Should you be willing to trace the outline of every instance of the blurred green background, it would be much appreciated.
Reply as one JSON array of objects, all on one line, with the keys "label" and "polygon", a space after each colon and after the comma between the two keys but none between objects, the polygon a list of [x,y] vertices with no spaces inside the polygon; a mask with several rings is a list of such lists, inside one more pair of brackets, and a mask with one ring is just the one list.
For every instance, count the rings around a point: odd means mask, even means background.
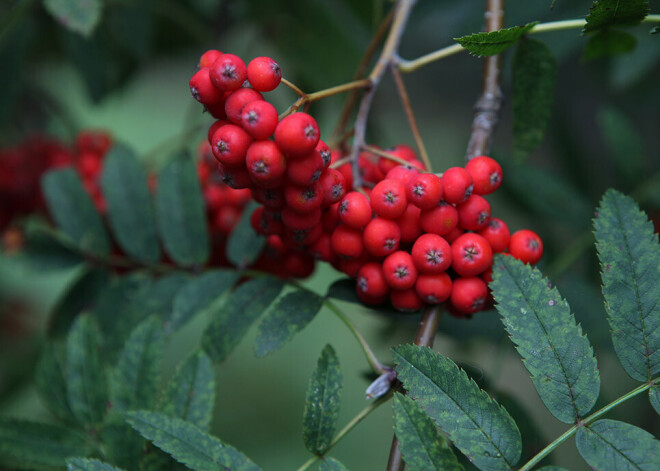
[{"label": "blurred green background", "polygon": [[[11,1],[0,4],[0,146],[12,145],[38,131],[69,142],[80,129],[104,129],[137,150],[149,166],[157,167],[181,147],[196,148],[212,120],[190,96],[188,81],[202,52],[213,47],[248,59],[268,54],[281,64],[284,76],[309,92],[350,81],[374,32],[392,4],[382,0],[163,0],[106,0],[97,29],[88,37],[66,30],[36,1]],[[505,165],[504,188],[490,199],[494,215],[505,219],[513,230],[528,227],[543,236],[547,253],[539,266],[559,286],[595,347],[603,383],[600,406],[636,386],[619,365],[613,353],[599,288],[598,268],[591,232],[591,218],[602,192],[611,186],[633,195],[651,216],[660,216],[660,139],[657,112],[660,107],[660,37],[648,35],[648,24],[631,29],[638,46],[629,54],[585,63],[581,58],[586,39],[575,30],[538,35],[556,54],[558,65],[556,100],[547,137],[525,162],[512,161],[511,50],[503,58],[504,109],[492,152]],[[279,352],[258,361],[252,353],[252,333],[217,371],[218,387],[213,433],[244,452],[266,470],[296,469],[309,457],[302,444],[300,424],[307,381],[323,346],[330,342],[339,354],[345,380],[340,427],[365,406],[367,364],[351,333],[325,309],[305,331]],[[0,303],[27,303],[23,333],[2,332],[0,348],[0,415],[45,419],[31,381],[34,363],[43,342],[47,314],[77,273],[73,270],[35,274],[2,257],[0,261]],[[481,61],[464,53],[433,64],[404,77],[422,135],[436,171],[462,163],[481,82]],[[511,396],[530,418],[546,444],[566,429],[542,405],[494,310],[464,321],[443,317],[435,349],[462,364],[491,394]],[[418,0],[403,38],[401,56],[410,59],[452,43],[452,38],[482,30],[484,1]],[[385,468],[392,434],[391,407],[386,404],[359,426],[330,453],[355,471]],[[385,147],[399,143],[415,145],[393,84],[388,78],[378,91],[368,127],[368,142]],[[390,317],[347,304],[343,305],[384,361],[390,362],[389,347],[413,339],[418,316]],[[509,1],[506,13],[506,26],[586,16],[591,2],[545,2]],[[198,319],[175,337],[164,364],[167,375],[197,344],[206,319]],[[624,419],[658,435],[660,423],[642,396],[611,412],[610,418]],[[344,95],[313,104],[310,110],[321,126],[322,138],[330,134],[345,99]],[[574,470],[587,470],[571,442],[554,453],[554,462]],[[322,293],[339,275],[328,267],[320,267],[308,284]],[[282,112],[296,97],[282,86],[267,96]],[[523,434],[526,445],[535,443]]]}]

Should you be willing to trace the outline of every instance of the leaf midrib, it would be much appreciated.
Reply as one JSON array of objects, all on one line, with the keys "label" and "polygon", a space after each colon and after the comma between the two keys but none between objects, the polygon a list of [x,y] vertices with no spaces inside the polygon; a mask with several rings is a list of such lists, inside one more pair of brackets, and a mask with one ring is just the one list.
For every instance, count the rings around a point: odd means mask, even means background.
[{"label": "leaf midrib", "polygon": [[585,425],[585,429],[597,436],[597,437],[623,458],[629,463],[633,465],[637,470],[643,471],[635,462],[630,460],[627,455],[626,455],[621,451],[612,443],[603,437],[603,435],[597,432],[591,428]]}]

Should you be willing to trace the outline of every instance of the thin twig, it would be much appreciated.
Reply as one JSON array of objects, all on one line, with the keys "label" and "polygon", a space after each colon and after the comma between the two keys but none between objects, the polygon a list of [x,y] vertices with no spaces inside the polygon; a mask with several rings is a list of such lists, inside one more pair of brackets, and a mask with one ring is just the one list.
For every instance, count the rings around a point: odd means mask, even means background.
[{"label": "thin twig", "polygon": [[303,97],[307,95],[297,86],[288,80],[282,77],[280,82],[295,92],[299,97]]},{"label": "thin twig", "polygon": [[417,166],[406,160],[373,146],[364,144],[360,149],[380,157],[393,161],[402,165],[414,168],[422,172],[427,172],[427,170]]},{"label": "thin twig", "polygon": [[[367,79],[358,80],[332,87],[309,94],[300,91],[301,95],[288,109],[279,116],[280,120],[292,113],[296,112],[302,106],[308,107],[313,102],[331,96],[348,91],[369,87],[371,82]],[[296,86],[288,82],[291,86],[295,87]],[[299,90],[298,87],[295,88]]]}]

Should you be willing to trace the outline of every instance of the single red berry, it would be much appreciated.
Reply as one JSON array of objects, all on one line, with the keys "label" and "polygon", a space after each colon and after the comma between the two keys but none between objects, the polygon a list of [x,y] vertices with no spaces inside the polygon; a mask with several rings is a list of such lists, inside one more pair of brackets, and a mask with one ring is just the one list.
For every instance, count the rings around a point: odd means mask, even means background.
[{"label": "single red berry", "polygon": [[510,240],[510,232],[508,227],[505,222],[497,218],[490,218],[490,219],[486,227],[482,229],[479,233],[482,236],[488,241],[494,253],[504,252],[508,248]]},{"label": "single red berry", "polygon": [[252,182],[249,173],[245,167],[228,167],[218,162],[218,168],[221,181],[232,189],[242,189],[249,188]]},{"label": "single red berry", "polygon": [[218,120],[225,120],[227,117],[225,110],[226,100],[226,93],[221,100],[217,103],[213,103],[205,104],[205,110],[214,118]]},{"label": "single red berry", "polygon": [[302,278],[307,278],[312,274],[315,268],[315,262],[312,256],[303,251],[296,250],[285,256],[283,262],[283,271],[288,274],[289,277]]},{"label": "single red berry", "polygon": [[252,142],[252,138],[240,127],[232,124],[228,124],[219,128],[213,135],[211,139],[211,146],[213,154],[219,162],[228,167],[237,167],[245,164],[246,154]]},{"label": "single red berry", "polygon": [[280,218],[276,218],[272,213],[266,210],[263,206],[260,206],[255,209],[251,215],[250,221],[254,230],[259,233],[265,235],[281,235],[284,231],[284,226]]},{"label": "single red berry", "polygon": [[347,163],[335,168],[340,172],[344,177],[346,184],[345,188],[346,192],[353,190],[353,177],[352,168],[350,163]]},{"label": "single red berry", "polygon": [[286,204],[296,211],[301,212],[308,212],[320,208],[323,200],[323,197],[321,185],[317,182],[307,186],[287,185],[284,189]]},{"label": "single red berry", "polygon": [[444,273],[430,274],[423,273],[419,275],[415,285],[415,289],[417,293],[424,302],[430,304],[436,304],[444,302],[450,297],[452,290],[452,281],[450,277],[447,273],[443,272]]},{"label": "single red berry", "polygon": [[338,260],[333,266],[338,270],[344,273],[351,278],[356,278],[361,267],[366,263],[370,261],[368,254],[366,252],[362,252],[360,256],[351,259],[340,256],[338,256]]},{"label": "single red berry", "polygon": [[346,194],[339,203],[338,211],[340,221],[347,226],[357,229],[363,228],[372,218],[372,208],[368,198],[363,194],[357,191],[353,191]]},{"label": "single red berry", "polygon": [[498,189],[502,182],[502,169],[498,162],[491,158],[486,156],[476,156],[467,163],[465,168],[472,177],[474,184],[474,194],[483,195],[489,194]]},{"label": "single red berry", "polygon": [[309,185],[319,180],[324,169],[323,160],[319,153],[313,151],[299,159],[292,159],[288,161],[287,174],[289,181],[297,185]]},{"label": "single red berry", "polygon": [[314,150],[320,139],[320,132],[317,124],[313,117],[306,113],[302,112],[298,112],[290,115],[281,120],[278,124],[275,131],[275,141],[282,151],[288,156],[292,158],[299,158],[309,153]]},{"label": "single red berry", "polygon": [[413,261],[412,257],[409,253],[402,251],[397,251],[388,256],[383,262],[383,269],[385,277],[388,283],[393,289],[402,290],[413,287],[418,276],[418,272]]},{"label": "single red berry", "polygon": [[390,300],[394,308],[403,312],[415,312],[419,310],[424,306],[424,302],[418,295],[414,288],[400,290],[398,289],[393,289],[390,293]]},{"label": "single red berry", "polygon": [[452,267],[457,274],[464,277],[469,277],[477,275],[483,272],[492,264],[493,256],[492,250],[486,239],[475,233],[465,233],[459,237],[451,244],[452,254]]},{"label": "single red berry", "polygon": [[248,104],[254,101],[263,101],[263,96],[259,92],[249,88],[239,88],[239,89],[229,94],[225,101],[224,110],[227,118],[235,124],[240,125],[242,121],[242,112],[244,107]]},{"label": "single red berry", "polygon": [[210,67],[210,77],[213,85],[219,89],[227,91],[236,90],[242,86],[247,77],[247,67],[241,58],[232,54],[221,54]]},{"label": "single red berry", "polygon": [[262,100],[255,100],[245,105],[242,110],[241,115],[241,125],[254,139],[261,140],[269,138],[273,134],[278,122],[278,113],[274,106],[269,102]]},{"label": "single red berry", "polygon": [[417,169],[411,166],[403,165],[398,165],[388,171],[384,178],[391,180],[397,180],[406,185],[410,179],[414,177],[420,173]]},{"label": "single red berry", "polygon": [[453,167],[448,169],[444,172],[442,177],[443,195],[445,201],[451,204],[459,204],[467,200],[467,198],[473,193],[473,181],[471,176],[463,167]]},{"label": "single red berry", "polygon": [[253,182],[263,188],[272,188],[278,185],[286,171],[286,159],[274,142],[269,140],[254,141],[247,150],[247,154],[245,160],[247,170]]},{"label": "single red berry", "polygon": [[211,49],[202,54],[198,64],[198,68],[207,68],[212,66],[213,64],[223,53],[218,50]]},{"label": "single red berry", "polygon": [[328,146],[320,139],[315,148],[315,152],[316,152],[320,155],[323,162],[325,168],[329,167],[332,160],[332,154]]},{"label": "single red berry", "polygon": [[442,199],[442,183],[440,177],[433,174],[426,173],[419,174],[411,178],[406,185],[406,194],[409,202],[424,210],[436,207]]},{"label": "single red berry", "polygon": [[238,221],[240,217],[240,211],[236,208],[232,206],[222,206],[216,213],[213,222],[213,227],[221,233],[224,234],[229,234],[232,230]]},{"label": "single red berry", "polygon": [[226,187],[217,185],[207,185],[203,190],[203,195],[205,203],[206,209],[209,212],[213,212],[219,208],[225,201],[224,191]]},{"label": "single red berry", "polygon": [[458,277],[453,283],[450,301],[453,307],[462,314],[467,315],[480,311],[487,305],[488,291],[486,284],[480,277]]},{"label": "single red berry", "polygon": [[360,174],[362,177],[363,181],[371,183],[376,183],[380,181],[384,178],[384,174],[379,168],[377,163],[378,157],[370,153],[363,152],[358,155],[358,165]]},{"label": "single red berry", "polygon": [[341,200],[345,194],[345,180],[343,175],[339,171],[329,168],[324,170],[319,180],[323,191],[323,201],[322,205],[325,207],[329,206]]},{"label": "single red berry", "polygon": [[465,233],[465,231],[459,227],[455,227],[454,229],[447,234],[442,236],[444,237],[447,242],[451,244],[459,237],[463,234]]},{"label": "single red berry", "polygon": [[416,206],[412,204],[408,204],[406,210],[403,215],[396,219],[395,222],[399,225],[401,233],[401,242],[407,244],[413,243],[422,233],[422,229],[420,223],[421,210]]},{"label": "single red berry", "polygon": [[361,231],[349,227],[345,225],[339,225],[333,232],[331,238],[331,244],[333,249],[338,256],[349,259],[354,259],[360,257],[364,251],[364,246]]},{"label": "single red berry", "polygon": [[212,144],[212,138],[214,133],[221,127],[228,124],[232,124],[228,120],[222,119],[218,119],[210,126],[207,135],[208,140],[209,144]]},{"label": "single red berry", "polygon": [[436,274],[444,271],[451,266],[452,258],[452,251],[450,245],[445,239],[438,235],[434,234],[424,234],[417,239],[412,248],[411,254],[414,262],[419,271],[423,273]]},{"label": "single red berry", "polygon": [[258,202],[262,204],[266,207],[274,209],[280,209],[284,207],[285,203],[284,193],[281,189],[277,188],[254,188],[252,191],[252,197]]},{"label": "single red berry", "polygon": [[269,57],[258,57],[249,62],[247,69],[247,76],[248,80],[254,89],[263,92],[273,91],[280,83],[282,76],[280,65]]},{"label": "single red berry", "polygon": [[292,230],[307,230],[319,225],[321,218],[321,212],[318,208],[314,210],[303,213],[294,210],[293,208],[286,206],[281,211],[281,218],[284,226]]},{"label": "single red berry", "polygon": [[338,213],[339,203],[334,203],[324,210],[322,214],[322,226],[324,231],[330,233],[338,226],[340,222]]},{"label": "single red berry", "polygon": [[448,234],[457,227],[458,221],[458,213],[455,207],[443,201],[441,201],[438,206],[432,209],[422,211],[420,217],[420,225],[425,232],[444,236]]},{"label": "single red berry", "polygon": [[526,263],[533,265],[537,263],[541,258],[543,254],[543,244],[541,238],[534,232],[530,230],[525,229],[514,232],[511,236],[509,244],[509,251],[512,256]]},{"label": "single red berry", "polygon": [[[396,146],[384,149],[384,151],[401,159],[409,162],[417,159],[416,154],[412,148],[406,145],[401,144]],[[387,174],[391,169],[401,164],[393,160],[384,158],[380,158],[378,162],[378,166],[383,174]]]},{"label": "single red berry", "polygon": [[224,96],[223,92],[214,87],[211,81],[208,68],[204,68],[197,71],[191,78],[189,82],[191,93],[194,99],[205,105],[211,105],[220,102]]},{"label": "single red berry", "polygon": [[313,227],[309,229],[299,230],[292,230],[285,227],[284,234],[284,240],[291,243],[292,247],[299,247],[311,245],[318,240],[323,233],[321,226],[317,224]]},{"label": "single red berry", "polygon": [[490,205],[486,199],[478,195],[472,195],[463,203],[458,205],[457,208],[459,219],[459,226],[466,230],[479,231],[487,226],[489,219],[490,219],[491,209]]},{"label": "single red berry", "polygon": [[323,232],[319,238],[313,244],[309,246],[309,250],[312,255],[317,259],[329,263],[335,263],[338,259],[337,255],[332,248],[331,241],[331,233]]},{"label": "single red berry", "polygon": [[385,295],[391,290],[385,279],[381,264],[376,262],[369,262],[362,266],[359,271],[357,277],[357,289],[372,298],[377,298]]},{"label": "single red berry", "polygon": [[[387,301],[389,297],[388,294],[384,295],[380,297],[373,297],[369,296],[364,293],[356,286],[356,293],[361,302],[367,305],[377,306],[381,305]],[[354,261],[351,260],[343,261],[339,262],[343,265],[346,265]],[[346,271],[343,272],[348,274]]]},{"label": "single red berry", "polygon": [[376,257],[384,257],[393,253],[399,248],[401,233],[400,229],[396,222],[384,218],[376,217],[369,222],[366,226],[363,233],[364,244],[368,253]]},{"label": "single red berry", "polygon": [[407,206],[407,201],[405,187],[402,181],[387,179],[380,182],[372,189],[371,196],[371,205],[374,211],[381,216],[390,219],[395,219],[403,215]]}]

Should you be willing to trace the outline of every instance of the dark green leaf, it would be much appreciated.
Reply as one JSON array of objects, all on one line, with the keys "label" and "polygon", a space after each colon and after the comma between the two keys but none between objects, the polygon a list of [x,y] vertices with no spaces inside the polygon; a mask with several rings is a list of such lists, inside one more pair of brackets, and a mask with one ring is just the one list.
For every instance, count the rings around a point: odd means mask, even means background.
[{"label": "dark green leaf", "polygon": [[202,342],[203,348],[214,362],[219,362],[224,360],[238,344],[252,324],[275,299],[280,293],[284,285],[282,281],[275,278],[265,277],[251,280],[242,284],[231,294],[217,311],[203,335]]},{"label": "dark green leaf", "polygon": [[72,269],[84,263],[84,258],[69,247],[65,246],[62,242],[54,237],[54,234],[46,232],[46,229],[39,224],[26,227],[26,247],[14,256],[8,259],[16,263],[18,269],[32,272],[36,272],[40,274]]},{"label": "dark green leaf", "polygon": [[109,222],[119,246],[132,258],[142,263],[148,264],[157,262],[160,258],[160,251],[157,235],[153,205],[147,182],[146,172],[133,151],[123,144],[115,144],[104,160],[103,172],[100,181],[107,204],[108,209],[107,213]]},{"label": "dark green leaf", "polygon": [[554,100],[556,80],[556,62],[553,54],[543,42],[535,39],[524,39],[519,42],[514,56],[513,69],[514,76],[513,87],[513,107],[514,157],[518,160],[522,160],[539,145],[542,140],[550,120]]},{"label": "dark green leaf", "polygon": [[487,33],[483,32],[457,38],[453,38],[466,49],[471,54],[479,57],[495,55],[514,45],[518,40],[532,29],[538,22],[534,22],[521,26],[517,26]]},{"label": "dark green leaf", "polygon": [[201,350],[192,355],[182,364],[178,368],[169,384],[159,407],[163,412],[173,416],[178,417],[203,429],[208,429],[212,418],[213,406],[215,398],[215,375],[210,358]]},{"label": "dark green leaf", "polygon": [[41,399],[51,413],[62,420],[71,422],[75,419],[68,402],[67,387],[65,378],[66,372],[66,351],[63,345],[57,344],[51,342],[46,344],[40,360],[37,366],[35,379],[37,390]]},{"label": "dark green leaf", "polygon": [[101,18],[102,8],[102,4],[101,0],[43,0],[44,6],[49,13],[65,28],[69,30],[80,34],[84,36],[89,36],[93,33]]},{"label": "dark green leaf", "polygon": [[188,273],[178,272],[173,272],[154,281],[144,295],[142,302],[145,316],[157,316],[165,325],[171,319],[174,307],[174,301],[180,290],[192,279]]},{"label": "dark green leaf", "polygon": [[327,449],[335,433],[340,406],[340,400],[343,381],[338,358],[334,350],[330,345],[326,345],[317,361],[317,365],[309,381],[307,390],[305,407],[303,417],[303,441],[308,451],[318,455],[323,455]]},{"label": "dark green leaf", "polygon": [[412,471],[436,470],[455,471],[463,470],[452,451],[447,445],[444,438],[439,435],[436,425],[416,402],[396,392],[393,405],[394,415],[394,429],[406,466]]},{"label": "dark green leaf", "polygon": [[119,468],[117,468],[105,462],[95,459],[72,458],[67,460],[67,471],[123,471]]},{"label": "dark green leaf", "polygon": [[154,412],[142,411],[128,412],[127,421],[141,434],[159,448],[173,456],[176,460],[195,471],[216,471],[220,469],[229,469],[233,471],[260,471],[259,467],[237,450],[205,432],[196,426],[177,418]]},{"label": "dark green leaf", "polygon": [[206,220],[203,201],[198,177],[192,159],[184,154],[173,159],[161,170],[158,180],[156,199],[156,206],[158,226],[166,251],[177,264],[184,266],[200,265],[206,262],[210,253],[209,240],[206,227]]},{"label": "dark green leaf", "polygon": [[660,413],[660,385],[656,384],[649,389],[649,399],[652,406],[659,415]]},{"label": "dark green leaf", "polygon": [[600,391],[600,379],[592,347],[571,313],[569,305],[555,288],[550,288],[548,280],[536,269],[512,257],[497,256],[493,265],[493,280],[490,284],[496,303],[497,309],[510,336],[530,373],[535,387],[545,405],[556,418],[566,423],[573,423],[591,410],[597,399]]},{"label": "dark green leaf", "polygon": [[569,471],[564,468],[559,466],[549,465],[551,466],[545,466],[539,469],[538,471]]},{"label": "dark green leaf", "polygon": [[74,416],[80,424],[89,429],[93,428],[102,421],[106,411],[107,393],[107,387],[106,380],[99,356],[100,340],[96,326],[88,315],[77,317],[67,338],[67,354],[66,377],[68,402]]},{"label": "dark green leaf", "polygon": [[208,309],[212,309],[215,305],[232,286],[237,282],[240,275],[236,270],[210,270],[199,276],[187,282],[178,292],[174,300],[172,316],[165,326],[167,334],[173,332],[181,328],[197,314]]},{"label": "dark green leaf", "polygon": [[586,17],[586,24],[583,30],[586,33],[613,26],[634,26],[638,24],[645,18],[649,11],[649,2],[644,0],[596,0],[590,8],[590,12]]},{"label": "dark green leaf", "polygon": [[259,358],[279,349],[288,342],[312,320],[320,310],[323,304],[323,298],[307,290],[297,290],[286,295],[271,305],[260,324],[254,347],[255,353]]},{"label": "dark green leaf", "polygon": [[615,351],[627,373],[636,380],[647,381],[660,371],[660,284],[660,246],[653,225],[632,198],[610,189],[603,196],[594,223],[598,254],[601,266],[602,288]]},{"label": "dark green leaf", "polygon": [[483,470],[511,470],[518,461],[521,453],[521,437],[515,423],[506,410],[494,401],[450,360],[426,347],[419,347],[411,345],[402,345],[393,349],[398,376],[408,393],[448,435],[450,440],[478,467]]},{"label": "dark green leaf", "polygon": [[48,172],[42,179],[42,189],[50,213],[59,227],[72,241],[80,250],[99,256],[107,256],[110,251],[110,241],[102,220],[91,199],[85,190],[80,179],[73,169],[65,169]]},{"label": "dark green leaf", "polygon": [[621,110],[613,107],[607,107],[601,109],[597,115],[597,122],[599,126],[601,135],[605,143],[609,154],[616,167],[617,176],[621,176],[629,185],[641,180],[643,176],[644,154],[644,148],[643,141],[637,127]]},{"label": "dark green leaf", "polygon": [[110,414],[103,424],[98,432],[99,441],[103,444],[104,457],[112,463],[129,471],[138,471],[140,459],[142,458],[145,441],[142,436],[130,427],[126,422],[123,414]]},{"label": "dark green leaf", "polygon": [[120,355],[118,363],[112,374],[110,385],[110,398],[113,410],[119,412],[136,409],[148,409],[153,408],[158,390],[161,369],[160,364],[163,352],[163,330],[158,318],[152,317],[138,325],[128,339]]},{"label": "dark green leaf", "polygon": [[53,425],[14,419],[1,418],[0,423],[0,465],[12,469],[39,470],[63,470],[66,466],[65,460],[70,457],[81,456],[86,456],[92,453],[92,449],[86,444],[85,437],[69,429]]},{"label": "dark green leaf", "polygon": [[660,442],[649,433],[633,425],[613,420],[605,419],[577,429],[576,442],[578,450],[587,463],[594,469],[601,471],[618,471],[622,470],[641,471],[651,471],[656,470],[660,461]]},{"label": "dark green leaf", "polygon": [[265,242],[265,238],[261,235],[255,232],[251,225],[250,219],[252,213],[259,205],[252,201],[243,211],[241,218],[232,231],[229,237],[226,250],[229,261],[238,268],[244,268],[250,265],[260,254]]},{"label": "dark green leaf", "polygon": [[585,47],[583,54],[583,60],[587,61],[596,59],[607,56],[622,54],[630,52],[636,47],[637,41],[635,37],[629,33],[616,30],[605,29],[599,31],[590,38]]},{"label": "dark green leaf", "polygon": [[348,469],[340,462],[334,458],[330,457],[331,458],[324,458],[319,467],[319,471],[348,471]]}]

